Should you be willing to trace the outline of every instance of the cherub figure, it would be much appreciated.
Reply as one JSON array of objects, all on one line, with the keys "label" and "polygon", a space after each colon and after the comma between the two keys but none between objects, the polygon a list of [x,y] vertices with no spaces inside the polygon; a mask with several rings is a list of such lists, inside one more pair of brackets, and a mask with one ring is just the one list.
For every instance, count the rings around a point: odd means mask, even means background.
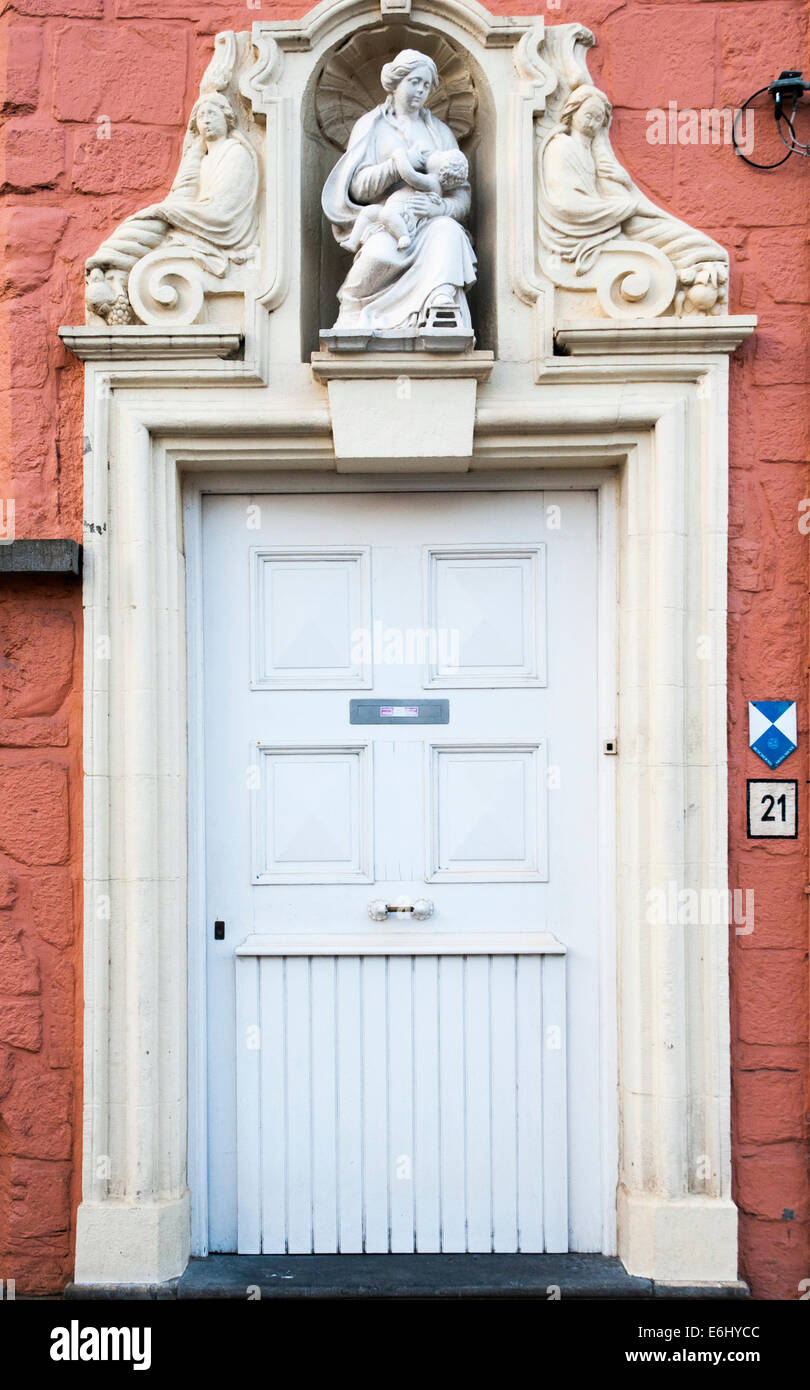
[{"label": "cherub figure", "polygon": [[412,207],[414,190],[427,194],[436,206],[442,205],[442,195],[465,187],[469,181],[469,168],[467,159],[460,150],[436,150],[426,157],[424,174],[417,172],[409,161],[406,150],[397,149],[393,156],[398,171],[405,185],[391,193],[383,203],[367,207],[358,217],[352,238],[346,243],[347,249],[356,250],[362,245],[365,237],[373,226],[382,226],[396,239],[398,250],[407,250],[424,219]]}]

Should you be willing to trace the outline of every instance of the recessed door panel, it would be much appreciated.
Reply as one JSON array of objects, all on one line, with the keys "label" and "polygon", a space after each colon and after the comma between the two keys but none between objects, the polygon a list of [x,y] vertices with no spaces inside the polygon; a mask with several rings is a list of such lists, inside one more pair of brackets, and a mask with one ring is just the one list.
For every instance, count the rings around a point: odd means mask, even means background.
[{"label": "recessed door panel", "polygon": [[545,684],[545,546],[529,547],[511,546],[426,548],[426,629],[436,634],[435,650],[428,664],[426,684],[476,687]]},{"label": "recessed door panel", "polygon": [[428,745],[427,868],[428,881],[539,881],[545,877],[546,851],[546,807],[545,764],[542,745],[503,744],[491,746]]},{"label": "recessed door panel", "polygon": [[253,881],[257,884],[284,883],[311,884],[373,881],[372,820],[370,810],[370,747],[366,744],[354,746],[258,746],[254,766],[256,782],[251,799],[254,851]]},{"label": "recessed door panel", "polygon": [[369,683],[369,668],[355,634],[367,626],[369,614],[368,550],[346,551],[313,548],[302,552],[256,547],[251,552],[250,606],[253,635],[253,668],[251,684],[256,689],[313,689],[347,687],[362,688]]}]

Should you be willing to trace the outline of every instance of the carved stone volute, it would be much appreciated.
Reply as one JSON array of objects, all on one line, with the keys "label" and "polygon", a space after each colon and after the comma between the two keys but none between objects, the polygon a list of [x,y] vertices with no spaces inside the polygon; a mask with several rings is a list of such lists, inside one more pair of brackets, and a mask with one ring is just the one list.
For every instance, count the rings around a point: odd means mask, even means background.
[{"label": "carved stone volute", "polygon": [[594,37],[577,26],[561,26],[559,31],[547,31],[547,47],[557,74],[557,85],[536,128],[536,169],[538,261],[541,272],[561,290],[594,293],[601,313],[609,317],[655,317],[668,313],[685,315],[725,313],[728,294],[728,254],[716,241],[654,205],[640,190],[615,157],[608,138],[612,109],[607,95],[591,84],[583,56]]},{"label": "carved stone volute", "polygon": [[86,303],[89,321],[115,326],[133,324],[186,326],[200,320],[207,295],[244,293],[249,269],[257,266],[259,253],[259,218],[260,158],[238,89],[238,73],[250,51],[248,37],[228,31],[217,35],[212,58],[200,84],[200,94],[191,111],[178,173],[165,199],[128,217],[87,261]]}]

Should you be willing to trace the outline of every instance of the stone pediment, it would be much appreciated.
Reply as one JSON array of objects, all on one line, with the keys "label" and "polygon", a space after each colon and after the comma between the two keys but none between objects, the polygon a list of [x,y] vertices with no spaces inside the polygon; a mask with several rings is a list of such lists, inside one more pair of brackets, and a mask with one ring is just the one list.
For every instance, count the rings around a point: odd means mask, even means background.
[{"label": "stone pediment", "polygon": [[[594,35],[576,23],[546,27],[542,18],[502,19],[470,0],[327,0],[299,21],[257,21],[250,33],[220,33],[189,119],[175,181],[160,202],[133,212],[109,233],[87,264],[87,322],[99,330],[209,328],[264,341],[271,360],[307,362],[336,318],[338,293],[365,247],[361,237],[381,231],[388,213],[382,192],[366,192],[370,216],[359,240],[327,223],[321,204],[325,185],[365,116],[386,106],[380,71],[404,50],[422,52],[435,65],[438,81],[424,106],[437,129],[448,130],[468,163],[468,195],[451,195],[477,265],[456,294],[455,334],[447,333],[448,352],[480,348],[514,359],[538,335],[533,320],[539,308],[546,343],[557,324],[574,319],[640,320],[726,314],[729,257],[715,241],[649,202],[610,148],[610,100],[591,83],[586,60]],[[401,249],[418,236],[421,214],[396,231]],[[449,331],[455,296],[437,299]],[[414,339],[425,325],[432,299],[421,316],[410,314]],[[373,347],[361,333],[349,346],[360,351]],[[346,346],[346,334],[328,344],[339,351]]]}]

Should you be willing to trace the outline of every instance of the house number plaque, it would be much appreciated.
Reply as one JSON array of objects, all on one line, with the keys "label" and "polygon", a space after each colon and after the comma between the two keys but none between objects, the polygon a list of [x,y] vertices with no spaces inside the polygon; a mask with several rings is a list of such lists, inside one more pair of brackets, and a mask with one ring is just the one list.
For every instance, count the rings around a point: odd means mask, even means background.
[{"label": "house number plaque", "polygon": [[747,784],[748,799],[747,814],[748,838],[796,838],[798,834],[798,782],[794,780],[749,780]]}]

